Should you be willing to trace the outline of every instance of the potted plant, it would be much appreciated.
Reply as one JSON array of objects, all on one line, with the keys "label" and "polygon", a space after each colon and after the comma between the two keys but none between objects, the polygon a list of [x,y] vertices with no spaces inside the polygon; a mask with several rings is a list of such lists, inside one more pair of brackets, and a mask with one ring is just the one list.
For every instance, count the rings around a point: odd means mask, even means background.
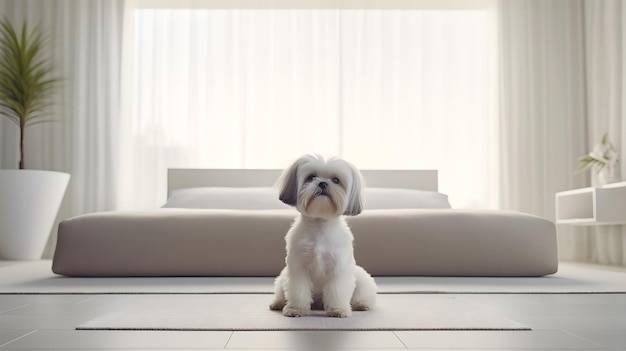
[{"label": "potted plant", "polygon": [[0,259],[15,260],[40,259],[54,223],[70,177],[67,173],[37,170],[27,170],[24,155],[25,128],[33,125],[52,121],[47,111],[51,103],[51,96],[59,79],[50,77],[52,69],[50,62],[44,57],[42,51],[44,40],[38,25],[30,29],[25,20],[19,33],[7,18],[0,20],[0,115],[14,122],[20,133],[18,169],[0,169]]},{"label": "potted plant", "polygon": [[619,154],[608,138],[608,133],[605,133],[600,142],[595,144],[593,150],[586,155],[580,157],[577,172],[582,172],[591,169],[595,174],[595,179],[592,174],[592,185],[596,187],[600,187],[615,180],[615,168],[619,160]]}]

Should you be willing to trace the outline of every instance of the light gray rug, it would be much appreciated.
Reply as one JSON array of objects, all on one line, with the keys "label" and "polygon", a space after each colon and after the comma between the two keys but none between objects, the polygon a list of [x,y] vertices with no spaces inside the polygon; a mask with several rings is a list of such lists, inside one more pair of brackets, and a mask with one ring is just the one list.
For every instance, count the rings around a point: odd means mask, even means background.
[{"label": "light gray rug", "polygon": [[[126,278],[78,278],[55,275],[51,270],[51,260],[16,262],[0,261],[0,294],[184,294],[256,293],[269,294],[273,292],[273,277],[148,277]],[[626,293],[626,268],[566,263],[561,263],[556,274],[544,277],[380,277],[376,278],[380,294],[411,293],[415,294],[446,293],[598,293]]]},{"label": "light gray rug", "polygon": [[90,321],[77,327],[80,330],[180,330],[261,331],[290,330],[463,330],[530,330],[530,328],[514,321],[488,314],[469,304],[450,297],[421,295],[379,295],[376,307],[369,311],[353,312],[353,316],[346,318],[331,318],[324,316],[324,311],[313,311],[311,316],[295,318],[284,317],[280,312],[269,310],[268,306],[272,296],[255,294],[215,295],[195,296],[194,300],[181,304],[177,310],[158,308],[164,305],[170,306],[176,303],[175,296],[154,298],[131,308],[111,313]]}]

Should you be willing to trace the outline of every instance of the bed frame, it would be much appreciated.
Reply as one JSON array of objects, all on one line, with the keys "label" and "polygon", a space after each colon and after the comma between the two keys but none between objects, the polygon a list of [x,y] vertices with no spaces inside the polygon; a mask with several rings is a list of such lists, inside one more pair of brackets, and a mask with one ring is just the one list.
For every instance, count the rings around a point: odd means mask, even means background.
[{"label": "bed frame", "polygon": [[[72,276],[173,276],[275,277],[284,268],[285,246],[284,236],[291,226],[296,216],[293,209],[275,210],[227,210],[170,208],[144,211],[109,211],[90,213],[63,220],[59,225],[57,244],[52,268],[55,273]],[[554,273],[559,268],[555,224],[539,217],[517,212],[499,210],[444,209],[417,208],[362,211],[361,215],[345,217],[355,235],[355,259],[374,276],[538,276]],[[169,169],[169,191],[185,187],[271,187],[281,174],[281,170]],[[382,171],[367,170],[362,172],[368,186],[437,190],[437,172],[420,170]]]},{"label": "bed frame", "polygon": [[[198,187],[260,187],[273,186],[283,170],[273,169],[168,169],[168,198],[175,189]],[[438,170],[361,170],[367,186],[371,187],[415,189],[433,191],[438,191]]]}]

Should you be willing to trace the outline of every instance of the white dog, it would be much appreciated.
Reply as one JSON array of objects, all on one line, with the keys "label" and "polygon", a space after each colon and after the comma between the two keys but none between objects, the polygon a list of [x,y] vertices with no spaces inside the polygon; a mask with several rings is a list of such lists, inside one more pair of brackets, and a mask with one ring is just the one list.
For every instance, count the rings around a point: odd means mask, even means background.
[{"label": "white dog", "polygon": [[332,158],[327,161],[322,157],[306,155],[297,160],[293,165],[284,171],[279,181],[280,200],[289,205],[296,207],[300,214],[286,235],[286,266],[275,280],[275,299],[269,307],[273,310],[282,310],[285,316],[294,317],[309,315],[312,306],[323,305],[326,315],[332,317],[349,317],[352,310],[367,310],[375,303],[377,287],[373,278],[361,267],[356,265],[353,253],[353,236],[345,220],[343,215],[357,215],[362,211],[361,176],[356,168],[342,159]]}]

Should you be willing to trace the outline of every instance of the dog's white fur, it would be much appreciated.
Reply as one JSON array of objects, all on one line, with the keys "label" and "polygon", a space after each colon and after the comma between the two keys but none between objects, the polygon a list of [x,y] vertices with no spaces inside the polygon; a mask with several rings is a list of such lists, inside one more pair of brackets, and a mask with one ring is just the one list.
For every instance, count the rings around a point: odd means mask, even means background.
[{"label": "dog's white fur", "polygon": [[287,254],[285,267],[275,281],[275,299],[269,307],[273,310],[281,310],[285,316],[296,317],[309,315],[312,306],[323,306],[327,316],[336,317],[349,317],[352,310],[369,310],[375,303],[377,289],[374,279],[361,267],[356,264],[353,252],[353,235],[342,215],[357,215],[362,211],[361,176],[356,168],[344,160],[337,158],[326,160],[320,156],[305,155],[284,171],[279,181],[280,199],[285,203],[295,207],[300,213],[285,237]]}]

